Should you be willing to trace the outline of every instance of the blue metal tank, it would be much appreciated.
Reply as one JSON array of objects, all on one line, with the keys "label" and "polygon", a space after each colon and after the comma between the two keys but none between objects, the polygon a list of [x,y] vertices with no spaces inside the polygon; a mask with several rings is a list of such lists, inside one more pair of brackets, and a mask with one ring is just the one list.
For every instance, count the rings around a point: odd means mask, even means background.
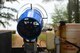
[{"label": "blue metal tank", "polygon": [[43,25],[43,21],[42,16],[40,12],[41,11],[39,11],[36,9],[30,9],[32,8],[28,9],[23,13],[21,15],[19,18],[19,20],[17,26],[17,30],[20,36],[24,38],[25,39],[31,40],[35,39],[40,35]]}]

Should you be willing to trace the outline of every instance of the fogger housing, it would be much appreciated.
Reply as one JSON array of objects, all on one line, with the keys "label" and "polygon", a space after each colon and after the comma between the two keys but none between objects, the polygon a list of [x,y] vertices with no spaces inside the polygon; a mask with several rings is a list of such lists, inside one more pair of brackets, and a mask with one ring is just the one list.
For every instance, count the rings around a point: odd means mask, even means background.
[{"label": "fogger housing", "polygon": [[19,35],[25,39],[31,40],[35,39],[40,35],[43,25],[42,15],[41,15],[40,11],[39,11],[36,9],[30,9],[32,8],[28,9],[20,15],[19,20],[17,26],[17,30],[19,34]]}]

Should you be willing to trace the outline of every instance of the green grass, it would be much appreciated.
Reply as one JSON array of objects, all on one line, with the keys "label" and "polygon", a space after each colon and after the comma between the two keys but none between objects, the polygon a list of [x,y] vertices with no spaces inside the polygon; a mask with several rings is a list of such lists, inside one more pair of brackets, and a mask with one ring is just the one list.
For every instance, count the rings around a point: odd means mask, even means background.
[{"label": "green grass", "polygon": [[18,34],[12,34],[12,40],[13,42],[16,38],[16,35]]},{"label": "green grass", "polygon": [[41,33],[39,37],[38,38],[39,40],[43,40],[46,41],[46,34]]},{"label": "green grass", "polygon": [[[45,33],[41,33],[39,37],[37,38],[40,40],[46,41],[46,34]],[[18,34],[12,34],[12,40],[13,42],[16,38],[16,35]]]}]

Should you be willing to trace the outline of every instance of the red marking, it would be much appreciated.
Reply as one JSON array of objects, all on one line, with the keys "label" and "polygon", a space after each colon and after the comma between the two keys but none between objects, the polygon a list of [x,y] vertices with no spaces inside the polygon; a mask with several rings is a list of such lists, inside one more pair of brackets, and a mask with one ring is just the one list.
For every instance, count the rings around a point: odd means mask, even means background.
[{"label": "red marking", "polygon": [[68,47],[70,48],[66,47],[62,49],[67,50],[76,50],[76,48],[72,48]]}]

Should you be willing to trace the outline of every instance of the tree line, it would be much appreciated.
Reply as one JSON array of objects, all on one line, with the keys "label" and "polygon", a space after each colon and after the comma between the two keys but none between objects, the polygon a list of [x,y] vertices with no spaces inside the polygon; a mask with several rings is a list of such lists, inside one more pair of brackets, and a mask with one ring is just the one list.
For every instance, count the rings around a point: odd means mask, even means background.
[{"label": "tree line", "polygon": [[[58,9],[55,5],[55,10],[54,11],[55,11],[55,13],[52,13],[52,19],[53,19],[53,23],[59,22],[59,21],[65,21],[69,23],[80,23],[80,7],[79,7],[80,5],[79,3],[80,3],[80,1],[79,0],[68,0],[68,3],[66,9],[64,9],[64,7],[62,7]],[[3,21],[1,20],[3,18],[8,20],[15,20],[12,18],[14,15],[8,12],[9,13],[1,12],[2,9],[8,9],[14,12],[16,12],[17,13],[17,10],[9,7],[3,7],[1,5],[2,4],[2,1],[0,0],[0,24],[2,24],[5,27],[5,22],[6,24],[9,24],[8,21]],[[49,2],[49,1],[54,1],[54,0],[43,0],[42,2],[45,2],[46,1],[46,2]],[[62,2],[63,0],[61,0]],[[58,0],[57,0],[58,1]],[[60,0],[59,0],[60,1]]]}]

